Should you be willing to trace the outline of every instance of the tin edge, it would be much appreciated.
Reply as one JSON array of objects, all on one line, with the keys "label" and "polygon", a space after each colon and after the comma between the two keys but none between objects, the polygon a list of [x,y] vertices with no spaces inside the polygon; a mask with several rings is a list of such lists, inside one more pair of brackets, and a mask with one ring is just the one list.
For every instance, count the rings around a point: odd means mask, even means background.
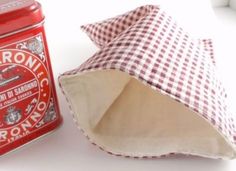
[{"label": "tin edge", "polygon": [[12,150],[9,151],[1,155],[0,154],[0,159],[6,156],[16,153],[17,151],[24,150],[26,148],[28,147],[26,146],[32,145],[41,139],[43,140],[44,139],[50,135],[51,134],[52,134],[57,131],[62,127],[64,120],[63,121],[62,117],[58,118],[59,122],[58,120],[58,124],[55,128],[48,132],[39,136],[38,137],[31,140],[25,143],[24,144],[17,147]]},{"label": "tin edge", "polygon": [[2,35],[0,35],[0,39],[3,38],[16,34],[21,32],[29,30],[33,28],[36,28],[44,24],[45,20],[44,18],[42,21],[36,24],[25,27],[21,29],[10,32]]}]

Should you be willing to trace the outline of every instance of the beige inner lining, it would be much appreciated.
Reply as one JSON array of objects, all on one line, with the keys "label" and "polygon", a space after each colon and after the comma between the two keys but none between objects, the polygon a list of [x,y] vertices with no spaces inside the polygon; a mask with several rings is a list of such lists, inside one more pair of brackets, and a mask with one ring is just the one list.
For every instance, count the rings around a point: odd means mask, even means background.
[{"label": "beige inner lining", "polygon": [[215,158],[221,157],[224,158],[232,158],[235,154],[234,150],[216,130],[204,119],[199,116],[194,112],[190,110],[182,104],[177,102],[168,96],[162,94],[141,83],[137,80],[122,72],[110,70],[108,71],[101,71],[91,72],[79,75],[69,76],[62,77],[60,81],[71,104],[78,121],[81,127],[95,143],[107,150],[117,154],[137,156],[157,156],[174,152],[186,154],[198,155]]}]

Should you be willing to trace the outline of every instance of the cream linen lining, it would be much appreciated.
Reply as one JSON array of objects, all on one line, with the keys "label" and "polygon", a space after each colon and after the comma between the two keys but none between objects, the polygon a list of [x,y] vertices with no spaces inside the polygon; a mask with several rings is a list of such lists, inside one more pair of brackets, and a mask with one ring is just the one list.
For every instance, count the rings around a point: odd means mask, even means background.
[{"label": "cream linen lining", "polygon": [[178,153],[198,155],[214,158],[233,158],[235,154],[233,149],[218,131],[204,119],[197,114],[186,107],[182,104],[174,100],[168,96],[156,91],[125,73],[113,70],[101,71],[82,73],[74,75],[60,77],[60,81],[63,89],[70,102],[76,118],[80,126],[90,138],[95,143],[106,150],[116,154],[142,157],[143,156],[158,156],[170,153]]}]

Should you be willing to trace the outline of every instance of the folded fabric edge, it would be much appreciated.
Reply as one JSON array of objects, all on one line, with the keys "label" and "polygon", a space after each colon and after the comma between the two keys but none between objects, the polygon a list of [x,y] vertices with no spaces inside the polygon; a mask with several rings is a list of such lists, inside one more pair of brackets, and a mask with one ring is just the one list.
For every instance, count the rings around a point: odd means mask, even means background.
[{"label": "folded fabric edge", "polygon": [[[83,32],[85,32],[90,39],[98,48],[102,48],[106,46],[106,45],[117,37],[123,32],[128,29],[137,22],[146,16],[152,11],[150,10],[158,10],[160,9],[160,5],[144,5],[133,10],[129,11],[124,14],[119,15],[115,17],[106,19],[102,21],[83,25],[80,27]],[[112,27],[113,29],[115,22],[116,24],[117,30],[113,30]],[[106,34],[107,30],[109,30],[110,34],[108,35]],[[130,21],[131,22],[127,22],[126,20]],[[132,18],[136,18],[135,20]]]},{"label": "folded fabric edge", "polygon": [[[179,152],[173,152],[161,155],[156,155],[158,156],[152,155],[136,155],[138,154],[133,155],[129,155],[109,150],[104,146],[96,143],[96,140],[92,139],[86,132],[85,130],[81,128],[80,124],[78,122],[72,106],[69,98],[63,87],[62,80],[67,77],[74,76],[76,76],[80,74],[85,74],[91,72],[95,72],[93,71],[85,71],[80,73],[72,72],[68,72],[60,75],[58,78],[60,88],[65,97],[67,102],[74,121],[78,128],[91,143],[96,146],[100,149],[110,154],[117,156],[122,156],[128,158],[159,158],[166,157],[178,154],[189,156],[196,156],[208,158],[217,159],[224,159],[222,160],[234,159],[236,156],[236,149],[235,145],[230,142],[227,137],[222,134],[218,129],[217,126],[214,125],[208,120],[189,106],[184,106],[187,108],[197,115],[213,127],[224,139],[228,145],[230,145],[234,151],[234,156],[229,157],[215,156],[210,156],[206,154],[200,153],[202,154],[197,153]],[[165,95],[179,103],[181,103],[181,99],[176,99],[179,97],[175,97],[171,94],[160,88],[158,90],[146,81],[140,79],[134,75],[131,75],[132,78],[134,78],[139,81],[146,86],[156,91],[158,91],[162,94]],[[124,72],[126,71],[119,70],[119,71]],[[95,71],[100,71],[98,70],[97,70]]]}]

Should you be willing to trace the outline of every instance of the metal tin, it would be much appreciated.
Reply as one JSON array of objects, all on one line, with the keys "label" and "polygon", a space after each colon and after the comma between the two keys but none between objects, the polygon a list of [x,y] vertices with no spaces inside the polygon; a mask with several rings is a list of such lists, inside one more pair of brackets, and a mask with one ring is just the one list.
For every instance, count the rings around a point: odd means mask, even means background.
[{"label": "metal tin", "polygon": [[58,127],[62,120],[59,109],[52,71],[43,24],[44,22],[44,16],[42,12],[41,5],[37,2],[33,0],[1,0],[0,3],[0,155],[4,154],[41,136],[53,130]]}]

